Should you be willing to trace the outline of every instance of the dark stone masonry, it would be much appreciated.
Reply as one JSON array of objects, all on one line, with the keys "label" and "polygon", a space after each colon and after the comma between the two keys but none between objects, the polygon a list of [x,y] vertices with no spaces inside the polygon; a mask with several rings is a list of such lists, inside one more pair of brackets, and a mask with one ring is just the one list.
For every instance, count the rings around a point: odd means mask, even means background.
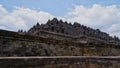
[{"label": "dark stone masonry", "polygon": [[42,57],[44,58],[37,58],[29,59],[31,58],[27,59],[22,58],[24,59],[1,59],[0,62],[0,68],[120,68],[120,58],[97,58],[93,57],[95,58],[91,57],[81,57],[75,58],[77,57],[69,58],[64,57],[66,58],[58,58],[60,57],[54,58],[46,58]]}]

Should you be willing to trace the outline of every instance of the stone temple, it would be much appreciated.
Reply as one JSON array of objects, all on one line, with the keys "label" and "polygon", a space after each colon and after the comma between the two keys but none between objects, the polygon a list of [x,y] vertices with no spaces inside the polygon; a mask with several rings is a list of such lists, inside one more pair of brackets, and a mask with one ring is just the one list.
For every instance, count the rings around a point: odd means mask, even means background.
[{"label": "stone temple", "polygon": [[41,25],[38,23],[35,25],[29,30],[28,31],[27,33],[29,34],[41,36],[44,34],[41,34],[45,31],[49,33],[49,32],[52,33],[63,35],[67,35],[68,37],[68,35],[72,37],[73,37],[73,36],[78,38],[79,37],[83,36],[93,38],[97,40],[100,40],[106,42],[120,42],[120,39],[119,38],[115,36],[114,37],[108,36],[110,35],[106,33],[101,31],[98,29],[93,29],[89,27],[85,26],[75,22],[74,24],[69,23],[65,21],[64,23],[62,20],[58,20],[57,18],[53,18],[52,20],[47,20],[49,21],[45,24],[41,24]]},{"label": "stone temple", "polygon": [[41,24],[41,25],[38,23],[35,25],[30,29],[28,31],[18,30],[18,32],[9,31],[0,29],[0,68],[120,68],[120,39],[117,37],[116,36],[112,37],[108,34],[99,30],[100,29],[93,29],[89,27],[76,23],[72,24],[67,22],[63,22],[62,20],[58,20],[57,18],[53,18],[52,20],[47,20],[49,21],[45,24]]}]

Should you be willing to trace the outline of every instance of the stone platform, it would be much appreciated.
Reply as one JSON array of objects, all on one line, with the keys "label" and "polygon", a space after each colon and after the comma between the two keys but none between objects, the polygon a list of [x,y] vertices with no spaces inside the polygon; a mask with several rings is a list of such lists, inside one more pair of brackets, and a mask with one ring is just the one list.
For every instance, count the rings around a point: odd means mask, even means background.
[{"label": "stone platform", "polygon": [[0,57],[0,68],[119,68],[120,66],[120,56],[54,56],[46,57],[48,56],[43,56],[41,57]]}]

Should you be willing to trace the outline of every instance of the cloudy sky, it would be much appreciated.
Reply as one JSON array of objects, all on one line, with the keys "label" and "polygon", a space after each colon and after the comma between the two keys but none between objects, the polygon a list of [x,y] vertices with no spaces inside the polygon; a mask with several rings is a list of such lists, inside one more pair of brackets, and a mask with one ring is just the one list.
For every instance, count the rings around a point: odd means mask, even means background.
[{"label": "cloudy sky", "polygon": [[102,31],[109,33],[111,35],[116,35],[120,37],[120,0],[0,0],[0,29],[4,29],[8,30],[17,31],[18,29],[22,29],[27,30],[29,29],[38,22],[41,24],[42,23],[46,23],[47,20],[56,17],[60,19],[66,20],[69,22],[78,22],[78,23],[86,25],[92,28],[99,29]]}]

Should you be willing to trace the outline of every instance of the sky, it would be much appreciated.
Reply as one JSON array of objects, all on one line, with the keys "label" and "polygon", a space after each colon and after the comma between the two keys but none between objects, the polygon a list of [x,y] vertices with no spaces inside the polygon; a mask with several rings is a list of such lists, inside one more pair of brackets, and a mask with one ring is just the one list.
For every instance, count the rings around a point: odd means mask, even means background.
[{"label": "sky", "polygon": [[116,35],[120,38],[120,28],[119,30],[120,24],[120,0],[0,0],[0,29],[15,31],[16,31],[19,29],[28,30],[34,25],[38,22],[41,24],[45,24],[46,23],[48,19],[52,19],[55,17],[59,18],[57,19],[62,19],[72,23],[77,22],[84,25],[88,26],[95,29],[100,29],[101,31],[109,33],[111,36]]}]

